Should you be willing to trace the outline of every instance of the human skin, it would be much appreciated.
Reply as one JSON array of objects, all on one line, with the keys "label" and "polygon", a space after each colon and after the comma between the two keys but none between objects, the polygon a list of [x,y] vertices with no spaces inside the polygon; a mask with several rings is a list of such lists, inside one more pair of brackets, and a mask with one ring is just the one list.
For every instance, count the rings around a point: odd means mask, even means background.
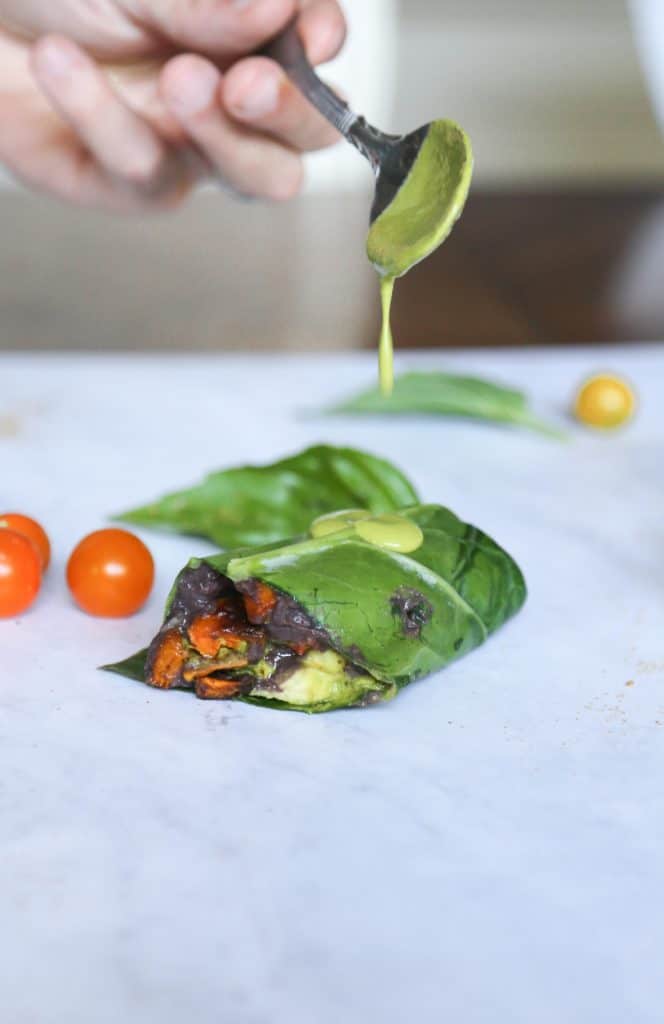
[{"label": "human skin", "polygon": [[77,204],[121,212],[177,206],[200,180],[217,179],[241,194],[281,201],[296,195],[302,185],[302,153],[333,144],[337,134],[299,94],[274,62],[251,55],[299,12],[300,32],[311,60],[318,65],[334,57],[344,43],[345,22],[337,0],[58,0],[0,0],[0,162],[28,186]]}]

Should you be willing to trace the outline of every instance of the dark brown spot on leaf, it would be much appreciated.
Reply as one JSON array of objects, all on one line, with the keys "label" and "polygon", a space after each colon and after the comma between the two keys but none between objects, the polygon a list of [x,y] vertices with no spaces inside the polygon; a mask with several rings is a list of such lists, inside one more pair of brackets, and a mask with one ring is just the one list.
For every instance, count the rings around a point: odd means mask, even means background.
[{"label": "dark brown spot on leaf", "polygon": [[401,587],[390,597],[390,606],[393,614],[398,617],[401,623],[403,632],[407,637],[419,638],[423,627],[430,621],[433,615],[433,607],[423,594],[415,589],[407,587]]}]

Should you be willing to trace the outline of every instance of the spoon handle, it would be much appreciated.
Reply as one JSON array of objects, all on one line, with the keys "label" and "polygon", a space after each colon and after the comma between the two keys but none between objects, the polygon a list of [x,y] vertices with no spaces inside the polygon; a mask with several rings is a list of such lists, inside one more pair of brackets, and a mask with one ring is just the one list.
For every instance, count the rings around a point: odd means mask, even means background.
[{"label": "spoon handle", "polygon": [[320,79],[307,59],[305,51],[296,28],[296,20],[294,20],[261,50],[261,54],[277,62],[300,91],[339,132],[347,138],[350,128],[357,119],[357,115]]},{"label": "spoon handle", "polygon": [[295,19],[261,50],[261,54],[277,62],[296,86],[309,101],[350,143],[354,145],[369,162],[376,173],[397,138],[380,132],[359,116],[320,79],[309,62],[297,30],[297,19]]}]

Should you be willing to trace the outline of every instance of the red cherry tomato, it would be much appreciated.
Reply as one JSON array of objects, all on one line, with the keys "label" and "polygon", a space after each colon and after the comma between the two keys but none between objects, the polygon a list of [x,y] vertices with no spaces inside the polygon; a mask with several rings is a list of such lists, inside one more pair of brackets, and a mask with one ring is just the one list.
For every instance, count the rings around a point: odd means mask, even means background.
[{"label": "red cherry tomato", "polygon": [[0,528],[8,528],[28,538],[36,547],[40,555],[43,573],[47,570],[50,563],[51,549],[49,538],[42,526],[32,518],[18,513],[5,513],[0,515]]},{"label": "red cherry tomato", "polygon": [[154,578],[154,563],[149,550],[136,536],[124,530],[111,528],[94,532],[83,539],[74,550],[67,565],[67,580],[72,596],[81,609],[91,615],[100,617],[119,618],[129,617],[138,611],[146,601],[152,589]]},{"label": "red cherry tomato", "polygon": [[41,560],[38,550],[28,538],[12,530],[6,528],[0,530],[0,617],[14,617],[20,615],[32,605],[40,589],[41,583]]}]

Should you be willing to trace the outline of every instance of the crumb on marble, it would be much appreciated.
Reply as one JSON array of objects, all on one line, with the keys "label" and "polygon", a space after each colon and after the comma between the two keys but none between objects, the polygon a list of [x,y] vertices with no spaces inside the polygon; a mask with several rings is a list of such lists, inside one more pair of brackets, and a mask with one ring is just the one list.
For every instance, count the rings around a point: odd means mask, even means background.
[{"label": "crumb on marble", "polygon": [[0,416],[0,438],[15,438],[20,432],[21,425],[18,417],[14,415],[5,414]]},{"label": "crumb on marble", "polygon": [[652,660],[639,660],[637,667],[637,672],[640,674],[656,674],[664,672],[664,661]]}]

